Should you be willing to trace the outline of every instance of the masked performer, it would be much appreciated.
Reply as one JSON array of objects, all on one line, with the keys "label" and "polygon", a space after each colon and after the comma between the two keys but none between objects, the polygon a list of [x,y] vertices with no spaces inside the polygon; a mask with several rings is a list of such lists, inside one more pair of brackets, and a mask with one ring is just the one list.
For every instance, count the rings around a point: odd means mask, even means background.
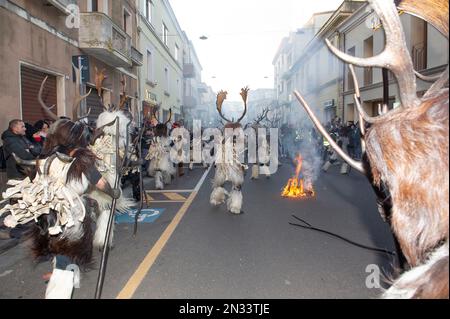
[{"label": "masked performer", "polygon": [[170,149],[171,143],[168,134],[167,124],[170,122],[172,116],[172,112],[170,109],[169,118],[166,122],[162,123],[157,119],[155,111],[154,117],[158,122],[154,129],[154,137],[145,160],[151,161],[148,168],[148,176],[154,176],[155,180],[155,188],[159,190],[164,189],[164,185],[170,184],[173,176],[175,176],[176,172],[172,162],[170,159]]},{"label": "masked performer", "polygon": [[[221,144],[216,145],[217,152],[215,162],[216,167],[213,185],[213,190],[210,197],[210,203],[215,206],[219,205],[225,202],[227,196],[228,196],[227,205],[228,210],[234,214],[240,214],[243,200],[241,189],[244,180],[245,170],[248,168],[240,162],[239,158],[241,154],[238,154],[239,151],[236,145],[235,141],[227,141],[224,139]],[[220,116],[227,122],[224,127],[225,129],[240,129],[242,130],[240,122],[244,117],[247,111],[247,100],[248,88],[243,88],[240,93],[244,103],[244,112],[237,122],[233,122],[225,118],[222,112],[222,106],[223,102],[226,98],[227,92],[222,91],[218,93],[216,105]],[[227,181],[231,182],[232,186],[231,192],[226,191],[223,186]],[[226,154],[227,148],[227,143],[232,143],[231,150],[232,154]]]},{"label": "masked performer", "polygon": [[92,164],[97,161],[97,157],[87,148],[89,141],[89,130],[84,124],[63,119],[56,122],[51,127],[40,158],[36,163],[25,162],[18,159],[19,164],[26,165],[37,165],[37,172],[34,179],[27,178],[23,181],[16,183],[3,194],[4,198],[11,199],[13,204],[7,205],[0,211],[0,215],[6,213],[10,213],[5,219],[5,226],[14,227],[19,224],[26,224],[33,221],[36,223],[32,233],[32,247],[35,257],[54,256],[54,269],[47,288],[46,298],[70,298],[73,289],[74,279],[74,272],[66,269],[68,265],[87,266],[91,262],[93,238],[92,225],[92,217],[86,209],[85,196],[92,188],[100,192],[111,201],[111,197],[118,198],[121,190],[114,189]]},{"label": "masked performer", "polygon": [[[268,178],[270,177],[269,162],[270,159],[268,151],[269,149],[266,136],[260,136],[259,134],[265,131],[264,127],[261,123],[265,118],[266,120],[269,110],[270,109],[264,109],[251,126],[251,128],[255,131],[257,150],[256,159],[256,163],[252,165],[252,172],[251,179],[258,179],[260,174],[264,174]],[[259,130],[260,128],[264,128],[264,130]]]},{"label": "masked performer", "polygon": [[[96,81],[97,90],[104,110],[99,116],[96,123],[97,127],[89,148],[97,157],[96,166],[104,178],[109,184],[114,185],[118,174],[122,176],[121,166],[124,156],[129,156],[129,150],[131,114],[123,109],[126,102],[125,85],[125,81],[122,79],[123,92],[121,101],[118,108],[106,108],[103,103],[101,92],[102,82],[105,76],[97,70]],[[97,226],[94,238],[94,247],[103,248],[112,203],[111,199],[94,188],[88,195],[98,203],[97,216]],[[116,203],[116,211],[120,213],[126,212],[135,204],[133,200],[125,197],[121,194]],[[110,237],[111,243],[113,238],[112,233]],[[118,148],[115,142],[118,141]],[[117,153],[117,147],[119,152]]]}]

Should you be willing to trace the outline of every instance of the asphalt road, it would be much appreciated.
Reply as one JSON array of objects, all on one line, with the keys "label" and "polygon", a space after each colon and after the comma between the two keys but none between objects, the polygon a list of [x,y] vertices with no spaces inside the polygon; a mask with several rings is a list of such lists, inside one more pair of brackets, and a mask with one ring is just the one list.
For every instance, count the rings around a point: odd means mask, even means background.
[{"label": "asphalt road", "polygon": [[[261,299],[268,298],[376,298],[380,293],[380,289],[366,287],[367,269],[368,265],[377,265],[385,275],[390,273],[394,261],[391,257],[354,246],[323,233],[292,226],[289,222],[299,223],[290,215],[294,214],[314,226],[336,233],[362,244],[393,250],[392,236],[376,210],[375,197],[366,179],[355,172],[345,175],[339,174],[338,167],[333,167],[326,173],[321,174],[315,185],[316,194],[315,198],[295,200],[280,198],[280,191],[293,172],[291,165],[285,164],[269,179],[250,180],[248,174],[243,188],[244,202],[243,208],[244,214],[234,215],[226,211],[226,206],[210,207],[209,200],[214,169],[200,183],[205,170],[199,167],[178,179],[164,192],[153,192],[153,180],[146,179],[146,188],[151,199],[149,207],[159,210],[160,216],[152,223],[140,223],[137,237],[133,236],[133,225],[125,222],[116,224],[114,247],[110,253],[102,298],[218,298],[222,299],[249,298]],[[51,270],[50,262],[34,263],[29,257],[25,242],[0,255],[0,298],[44,298],[46,285],[41,276]],[[94,298],[100,255],[96,252],[96,261],[90,271],[82,273],[81,287],[74,292],[74,298]]]}]

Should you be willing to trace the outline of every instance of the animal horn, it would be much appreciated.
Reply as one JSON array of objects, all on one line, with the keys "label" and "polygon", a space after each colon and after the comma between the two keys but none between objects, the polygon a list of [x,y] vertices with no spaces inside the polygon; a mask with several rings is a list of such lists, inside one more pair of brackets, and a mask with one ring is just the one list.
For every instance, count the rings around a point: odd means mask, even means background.
[{"label": "animal horn", "polygon": [[38,95],[38,100],[42,108],[47,115],[51,118],[56,121],[58,120],[58,118],[43,101],[42,96],[43,89],[48,78],[48,76],[46,76],[42,82],[40,88]]},{"label": "animal horn", "polygon": [[12,155],[14,158],[17,164],[24,166],[36,166],[37,162],[36,160],[24,160],[22,159],[14,153],[12,153]]},{"label": "animal horn", "polygon": [[296,91],[294,91],[294,94],[298,100],[303,106],[313,122],[322,135],[326,138],[335,151],[351,166],[366,176],[366,172],[364,168],[362,163],[354,160],[343,151],[331,137],[315,115],[310,107],[301,95]]},{"label": "animal horn", "polygon": [[335,48],[328,39],[325,40],[326,44],[333,53],[345,62],[364,67],[372,67],[374,66],[391,70],[397,79],[399,87],[400,97],[402,108],[417,107],[422,103],[415,92],[417,87],[412,60],[406,42],[405,37],[397,10],[394,4],[391,0],[369,0],[369,2],[379,17],[385,30],[386,38],[386,46],[381,54],[368,58],[358,58],[344,53]]},{"label": "animal horn", "polygon": [[244,102],[244,111],[242,115],[237,121],[238,124],[245,116],[247,112],[247,100],[249,88],[247,87],[243,88],[242,87],[240,94]]}]

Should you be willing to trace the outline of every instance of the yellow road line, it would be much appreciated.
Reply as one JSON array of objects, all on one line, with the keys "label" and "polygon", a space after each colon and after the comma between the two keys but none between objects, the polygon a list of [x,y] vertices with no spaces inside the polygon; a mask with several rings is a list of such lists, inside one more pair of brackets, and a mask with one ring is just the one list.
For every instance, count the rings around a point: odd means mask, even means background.
[{"label": "yellow road line", "polygon": [[162,194],[171,200],[178,201],[182,200],[186,200],[186,198],[176,193],[164,193]]},{"label": "yellow road line", "polygon": [[187,201],[185,200],[153,200],[148,204],[159,203],[184,203]]},{"label": "yellow road line", "polygon": [[147,201],[154,201],[154,198],[151,196],[146,192],[145,194]]},{"label": "yellow road line", "polygon": [[147,274],[176,228],[198,193],[199,190],[210,170],[211,166],[204,174],[193,192],[189,196],[166,229],[133,274],[124,287],[117,296],[116,299],[131,299],[138,288]]},{"label": "yellow road line", "polygon": [[166,189],[164,190],[146,190],[146,193],[164,193],[168,192],[177,193],[190,193],[194,191],[194,189],[188,189],[178,190]]}]

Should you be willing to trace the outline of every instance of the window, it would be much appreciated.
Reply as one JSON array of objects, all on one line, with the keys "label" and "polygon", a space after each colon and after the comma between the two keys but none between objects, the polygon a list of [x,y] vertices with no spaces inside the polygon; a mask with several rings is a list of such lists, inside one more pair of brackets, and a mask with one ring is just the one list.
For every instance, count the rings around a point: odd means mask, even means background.
[{"label": "window", "polygon": [[151,51],[147,51],[147,80],[151,82],[152,82],[153,78],[152,74],[153,64],[153,59]]},{"label": "window", "polygon": [[163,31],[162,35],[164,44],[167,45],[168,45],[168,32],[169,32],[167,27],[163,22]]},{"label": "window", "polygon": [[174,55],[176,61],[178,61],[179,57],[179,48],[177,44],[175,44],[175,48]]},{"label": "window", "polygon": [[124,7],[123,14],[123,28],[124,30],[127,34],[132,35],[132,28],[131,15]]},{"label": "window", "polygon": [[108,15],[109,15],[109,10],[108,6],[109,4],[109,0],[87,0],[87,11],[90,12],[102,12]]},{"label": "window", "polygon": [[169,91],[169,71],[167,67],[165,67],[164,72],[165,86],[166,87],[164,88],[167,94]]},{"label": "window", "polygon": [[427,23],[421,19],[411,16],[411,47],[412,49],[411,56],[413,63],[414,69],[417,71],[423,70],[427,68]]},{"label": "window", "polygon": [[146,0],[145,3],[145,16],[148,22],[151,22],[152,20],[152,1],[150,0]]},{"label": "window", "polygon": [[97,12],[99,11],[98,4],[98,0],[88,0],[88,11],[91,12]]}]

